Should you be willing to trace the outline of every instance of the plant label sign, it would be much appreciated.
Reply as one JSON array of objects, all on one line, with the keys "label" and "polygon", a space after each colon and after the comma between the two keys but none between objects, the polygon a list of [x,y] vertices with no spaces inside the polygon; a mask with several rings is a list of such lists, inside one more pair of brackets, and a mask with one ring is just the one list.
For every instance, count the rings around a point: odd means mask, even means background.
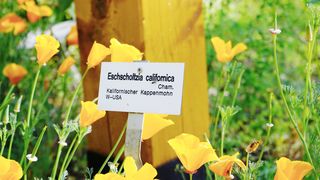
[{"label": "plant label sign", "polygon": [[148,113],[179,115],[181,111],[181,106],[183,86],[184,67],[184,63],[139,63],[103,62],[101,68],[98,102],[98,108],[102,110],[126,112]]}]

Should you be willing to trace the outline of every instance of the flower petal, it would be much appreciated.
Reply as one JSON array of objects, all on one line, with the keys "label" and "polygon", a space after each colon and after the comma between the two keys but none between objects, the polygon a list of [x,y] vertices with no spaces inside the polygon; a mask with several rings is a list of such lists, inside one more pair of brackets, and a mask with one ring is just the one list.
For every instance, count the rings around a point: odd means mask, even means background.
[{"label": "flower petal", "polygon": [[174,124],[174,123],[172,120],[166,119],[159,115],[155,114],[145,114],[144,117],[144,123],[143,128],[142,139],[145,140],[150,138],[164,128]]},{"label": "flower petal", "polygon": [[131,156],[129,156],[125,158],[124,163],[124,167],[125,173],[127,177],[129,176],[133,176],[138,171],[137,168],[135,161]]}]

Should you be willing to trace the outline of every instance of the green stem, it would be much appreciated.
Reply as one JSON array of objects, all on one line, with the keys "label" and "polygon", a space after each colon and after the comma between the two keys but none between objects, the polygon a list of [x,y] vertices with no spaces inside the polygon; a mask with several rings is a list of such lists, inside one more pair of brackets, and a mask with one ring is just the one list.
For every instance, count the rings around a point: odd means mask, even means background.
[{"label": "green stem", "polygon": [[212,178],[212,174],[209,168],[208,164],[209,163],[205,164],[206,175],[207,179],[212,180],[214,180]]},{"label": "green stem", "polygon": [[51,176],[51,179],[55,179],[56,174],[59,162],[59,161],[61,154],[63,146],[64,145],[59,144],[56,158],[55,162]]},{"label": "green stem", "polygon": [[189,175],[189,179],[192,180],[193,178],[193,174],[191,172]]},{"label": "green stem", "polygon": [[10,98],[12,93],[15,86],[16,85],[11,85],[11,86],[9,90],[1,104],[0,109],[0,119],[2,119],[2,116],[3,110],[10,102],[9,98]]},{"label": "green stem", "polygon": [[69,147],[64,159],[63,163],[62,164],[58,178],[59,179],[61,178],[63,174],[66,169],[66,166],[65,168],[68,159],[69,159],[70,154],[72,149],[73,148],[78,137],[78,133],[74,138],[71,144],[70,143],[70,147]]},{"label": "green stem", "polygon": [[225,128],[225,124],[222,125],[221,138],[220,153],[220,154],[222,157],[224,153],[223,152],[224,146],[224,142]]},{"label": "green stem", "polygon": [[1,106],[9,99],[12,93],[14,88],[15,88],[15,85],[11,85],[11,86],[8,92],[7,93],[7,94],[2,102],[2,105]]},{"label": "green stem", "polygon": [[51,85],[49,89],[46,93],[38,109],[38,111],[34,119],[35,119],[33,125],[31,126],[35,127],[39,120],[37,119],[39,119],[39,115],[40,115],[43,109],[44,105],[47,101],[47,100],[49,97],[52,91],[55,86],[56,80],[58,79],[55,79],[53,83]]},{"label": "green stem", "polygon": [[[308,111],[308,94],[310,94],[310,98],[309,102],[312,102],[313,100],[312,84],[311,80],[312,70],[311,66],[312,64],[313,53],[317,35],[318,29],[318,27],[316,27],[313,32],[313,36],[311,40],[309,41],[308,46],[308,55],[307,60],[308,58],[306,73],[305,82],[304,101],[304,115],[303,119],[304,131],[304,136],[305,140],[307,136],[307,131],[309,120],[310,114],[308,113],[309,114],[305,113]],[[309,111],[310,113],[312,112],[310,111]]]},{"label": "green stem", "polygon": [[8,157],[6,158],[10,159],[11,158],[11,154],[13,142],[15,134],[15,129],[16,131],[15,127],[13,130],[12,128],[12,134],[10,138],[9,146],[8,153]]},{"label": "green stem", "polygon": [[[287,102],[286,98],[284,94],[280,77],[279,69],[278,65],[277,54],[277,36],[275,33],[273,36],[273,44],[274,58],[273,58],[276,75],[277,82],[281,97],[284,103],[285,107],[286,110],[289,116],[290,121],[297,133],[300,139],[303,144],[305,150],[310,163],[314,166],[312,158],[309,151],[307,143],[304,138],[300,130],[299,129],[297,124],[292,114]],[[275,29],[277,29],[276,17],[275,15]],[[314,168],[313,170],[318,180],[318,176]]]},{"label": "green stem", "polygon": [[99,173],[103,172],[102,171],[105,167],[108,162],[118,146],[125,132],[127,125],[128,124],[125,124],[116,142],[111,150],[108,155],[104,162],[100,168],[98,172]]},{"label": "green stem", "polygon": [[82,83],[87,74],[89,70],[89,68],[87,68],[84,73],[81,80],[76,89],[74,93],[73,94],[71,101],[67,110],[67,112],[64,120],[63,125],[68,121],[71,111],[74,101],[79,91],[81,86],[82,86]]},{"label": "green stem", "polygon": [[113,164],[116,164],[119,160],[123,153],[124,153],[125,145],[123,145],[120,149],[115,158],[113,162]]},{"label": "green stem", "polygon": [[[7,140],[7,132],[3,132],[2,137],[1,145],[1,149],[0,156],[2,156],[4,150]],[[5,126],[4,128],[6,128]]]},{"label": "green stem", "polygon": [[[267,134],[266,138],[262,147],[262,149],[259,156],[258,162],[259,162],[263,159],[262,158],[264,151],[265,148],[268,144],[271,132],[271,129],[272,127],[267,126],[268,130],[267,129]],[[272,124],[272,107],[273,93],[271,92],[269,96],[269,102],[268,100],[269,108],[269,122],[267,123]]]},{"label": "green stem", "polygon": [[30,125],[30,121],[32,112],[32,105],[35,91],[37,82],[38,80],[42,65],[41,67],[41,64],[38,68],[33,84],[31,93],[30,97],[28,110],[27,117],[27,123],[28,127]]},{"label": "green stem", "polygon": [[122,163],[119,169],[118,174],[121,174],[123,170],[124,166],[124,163]]},{"label": "green stem", "polygon": [[245,69],[242,69],[242,70],[239,75],[236,82],[235,86],[235,90],[233,96],[232,103],[232,107],[234,107],[238,94],[238,91],[241,85],[242,77],[245,71]]},{"label": "green stem", "polygon": [[[230,75],[228,75],[222,94],[219,99],[220,99],[217,104],[216,108],[218,108],[223,105],[224,100],[224,96],[226,92],[230,82],[231,78],[232,77],[237,64],[237,61],[235,60],[232,65],[232,67]],[[216,114],[214,125],[214,129],[212,137],[214,140],[216,135],[218,123],[219,121],[220,111],[219,108]]]},{"label": "green stem", "polygon": [[[45,132],[47,128],[47,126],[45,126],[42,130],[40,135],[38,139],[32,152],[32,157],[36,156],[37,153],[39,148]],[[29,161],[27,166],[25,166],[24,173],[26,179],[27,176],[27,171],[30,166],[32,162],[33,161]]]}]

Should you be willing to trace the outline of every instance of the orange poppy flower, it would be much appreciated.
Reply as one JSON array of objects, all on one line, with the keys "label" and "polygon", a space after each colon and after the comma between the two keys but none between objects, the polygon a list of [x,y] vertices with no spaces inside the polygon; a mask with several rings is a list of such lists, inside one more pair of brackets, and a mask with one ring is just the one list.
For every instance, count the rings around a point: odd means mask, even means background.
[{"label": "orange poppy flower", "polygon": [[231,41],[226,42],[220,38],[218,37],[213,37],[211,40],[212,43],[215,50],[218,61],[225,63],[229,62],[238,54],[246,50],[247,48],[247,47],[244,43],[240,43],[236,45],[236,46],[232,48],[232,44]]},{"label": "orange poppy flower", "polygon": [[60,66],[58,70],[58,74],[61,75],[63,75],[70,69],[73,64],[74,66],[75,60],[70,56],[66,58]]},{"label": "orange poppy flower", "polygon": [[19,83],[24,77],[28,73],[26,69],[22,66],[14,63],[9,63],[11,64],[6,65],[4,69],[3,70],[3,75],[7,77],[10,81],[11,84],[15,85]]},{"label": "orange poppy flower", "polygon": [[125,177],[121,175],[115,173],[99,174],[95,175],[94,180],[152,180],[156,177],[157,173],[156,169],[150,164],[148,163],[146,163],[138,170],[134,159],[130,156],[125,158],[124,165]]},{"label": "orange poppy flower", "polygon": [[9,13],[0,19],[0,32],[9,33],[9,32],[13,32],[14,34],[15,35],[19,34],[25,31],[27,27],[27,25],[25,21],[14,13]]},{"label": "orange poppy flower", "polygon": [[90,101],[86,101],[86,102],[81,101],[82,109],[81,107],[80,118],[80,127],[86,127],[90,125],[96,121],[104,117],[106,113],[105,111],[99,110],[98,111],[97,106],[94,102]]},{"label": "orange poppy flower", "polygon": [[71,29],[71,30],[68,35],[66,40],[68,45],[77,45],[78,43],[78,35],[77,26],[73,26]]},{"label": "orange poppy flower", "polygon": [[106,47],[102,44],[95,42],[94,43],[90,51],[87,61],[88,68],[92,68],[96,66],[102,62],[106,57],[106,56],[110,55],[110,49]]},{"label": "orange poppy flower", "polygon": [[145,114],[144,117],[144,123],[143,128],[142,139],[145,140],[150,138],[164,128],[172,125],[175,123],[173,121],[165,118],[168,115],[150,114]]},{"label": "orange poppy flower", "polygon": [[22,168],[21,167],[19,163],[13,160],[7,159],[2,156],[0,156],[0,170],[1,168],[0,175],[0,180],[18,180],[22,178],[23,174]]},{"label": "orange poppy flower", "polygon": [[225,155],[219,158],[218,159],[217,161],[213,163],[209,166],[210,170],[214,172],[216,174],[220,176],[222,176],[228,178],[232,177],[231,173],[232,171],[233,165],[236,163],[241,169],[245,169],[246,167],[244,163],[239,159],[236,157],[240,154],[238,153],[235,154],[231,156],[227,155]]},{"label": "orange poppy flower", "polygon": [[135,60],[141,60],[143,55],[138,49],[133,46],[127,44],[123,44],[118,41],[117,39],[113,38],[110,40],[111,46],[110,44],[111,56],[111,61],[114,62],[131,62]]},{"label": "orange poppy flower", "polygon": [[58,48],[60,47],[60,43],[53,37],[49,35],[44,34],[36,37],[36,42],[35,46],[37,53],[38,64],[41,65],[43,65],[47,63],[55,54],[59,52]]},{"label": "orange poppy flower", "polygon": [[305,175],[314,168],[312,166],[310,163],[302,161],[292,161],[289,159],[285,157],[281,157],[280,159],[276,161],[277,167],[276,176],[275,174],[274,180],[302,180]]},{"label": "orange poppy flower", "polygon": [[37,22],[41,17],[48,17],[52,15],[53,14],[52,10],[49,6],[43,5],[39,6],[33,1],[26,1],[19,7],[27,11],[27,17],[30,22],[33,23]]},{"label": "orange poppy flower", "polygon": [[168,141],[168,142],[175,152],[184,167],[187,171],[189,173],[194,173],[204,164],[211,161],[219,159],[218,158],[214,150],[209,142],[200,142],[199,138],[193,135],[189,134],[182,134]]}]

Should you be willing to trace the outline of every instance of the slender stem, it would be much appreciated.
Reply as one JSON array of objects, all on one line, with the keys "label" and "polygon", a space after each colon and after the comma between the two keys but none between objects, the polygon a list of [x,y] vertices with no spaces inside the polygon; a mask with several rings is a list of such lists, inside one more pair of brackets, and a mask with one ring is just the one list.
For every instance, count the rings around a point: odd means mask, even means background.
[{"label": "slender stem", "polygon": [[226,122],[223,122],[221,134],[221,141],[220,150],[220,154],[222,157],[224,153],[223,152],[224,146],[224,142],[225,128],[225,124],[224,123]]},{"label": "slender stem", "polygon": [[124,167],[124,163],[122,163],[119,169],[118,174],[122,174],[121,173]]},{"label": "slender stem", "polygon": [[61,154],[63,146],[64,145],[59,144],[56,158],[55,162],[51,176],[51,179],[55,179],[56,174],[59,162],[59,161]]},{"label": "slender stem", "polygon": [[[308,54],[307,59],[308,59],[306,72],[305,83],[304,103],[304,115],[303,119],[304,133],[304,137],[306,140],[307,134],[308,131],[307,131],[309,120],[310,115],[311,114],[307,113],[309,107],[308,106],[308,94],[310,94],[310,97],[309,102],[311,102],[313,101],[312,82],[311,83],[312,67],[311,69],[313,55],[314,49],[315,44],[318,30],[318,26],[317,28],[316,26],[313,32],[313,36],[311,40],[309,41],[308,46]],[[310,113],[312,112],[310,111],[309,111]]]},{"label": "slender stem", "polygon": [[103,172],[102,171],[105,167],[108,162],[118,146],[125,132],[127,125],[128,124],[125,124],[116,142],[111,150],[108,155],[104,162],[100,168],[98,172],[99,173]]},{"label": "slender stem", "polygon": [[2,102],[2,105],[1,106],[7,101],[12,93],[14,88],[15,88],[15,85],[11,85],[11,86],[8,92],[7,93],[7,94]]},{"label": "slender stem", "polygon": [[[32,152],[32,157],[35,157],[37,153],[42,140],[45,132],[47,128],[47,126],[45,126],[42,130],[40,135],[38,139]],[[32,161],[29,160],[28,164],[25,166],[24,171],[25,179],[27,179],[27,171],[29,168],[32,162]]]},{"label": "slender stem", "polygon": [[242,70],[239,75],[237,79],[234,92],[232,102],[232,107],[234,107],[238,94],[238,91],[240,87],[242,79],[242,77],[245,71],[245,69],[242,69]]},{"label": "slender stem", "polygon": [[[230,75],[228,75],[222,94],[219,99],[220,99],[217,104],[216,108],[218,108],[223,105],[224,100],[224,96],[226,92],[230,82],[231,78],[232,77],[237,64],[237,61],[235,60],[232,65],[232,67]],[[218,123],[219,121],[220,111],[219,108],[216,114],[214,125],[214,129],[213,133],[212,138],[215,139]]]},{"label": "slender stem", "polygon": [[59,179],[60,179],[66,168],[65,166],[66,166],[67,161],[69,158],[72,148],[73,148],[78,137],[78,133],[74,138],[71,144],[70,143],[70,147],[69,147],[64,159],[64,160],[62,164],[58,178]]},{"label": "slender stem", "polygon": [[[4,132],[3,132],[2,136],[1,147],[0,156],[2,156],[4,150],[7,140],[8,136],[7,138],[7,131],[6,131]],[[6,128],[5,126],[4,128]]]},{"label": "slender stem", "polygon": [[[259,156],[258,162],[260,162],[262,158],[264,151],[265,147],[268,145],[269,139],[271,132],[271,128],[273,127],[267,126],[268,130],[267,129],[267,134],[266,138],[262,147],[262,149]],[[269,108],[269,122],[268,122],[270,126],[272,123],[272,107],[273,93],[271,92],[269,96],[269,102],[268,100]]]},{"label": "slender stem", "polygon": [[115,158],[113,162],[113,164],[116,164],[124,152],[125,146],[124,144],[120,149]]},{"label": "slender stem", "polygon": [[28,134],[28,137],[25,138],[24,143],[24,150],[21,157],[20,162],[21,165],[24,163],[27,153],[30,142],[30,139]]},{"label": "slender stem", "polygon": [[12,134],[10,138],[9,146],[8,153],[8,157],[6,158],[10,159],[11,158],[11,154],[13,142],[15,134],[16,129],[15,126],[13,130],[12,128]]},{"label": "slender stem", "polygon": [[66,163],[64,168],[66,168],[62,171],[64,172],[68,167],[71,162],[74,155],[77,149],[81,143],[82,140],[84,136],[83,137],[82,132],[81,129],[77,139],[76,144],[72,150],[71,152],[71,156],[70,154],[68,160],[67,158],[67,163]]},{"label": "slender stem", "polygon": [[39,65],[35,78],[33,84],[31,93],[30,97],[28,110],[27,117],[27,123],[28,127],[30,125],[30,121],[32,112],[32,105],[35,91],[37,82],[39,77],[40,71],[42,66],[40,65]]},{"label": "slender stem", "polygon": [[250,153],[247,153],[246,160],[246,167],[248,171],[249,168],[249,159]]},{"label": "slender stem", "polygon": [[9,90],[1,104],[0,109],[0,120],[2,117],[3,108],[7,106],[7,104],[11,103],[10,102],[9,99],[15,87],[15,85],[11,85],[10,89]]},{"label": "slender stem", "polygon": [[[279,69],[278,65],[277,54],[277,36],[275,33],[273,36],[273,46],[274,56],[273,58],[276,76],[277,82],[281,97],[284,103],[285,107],[286,110],[289,116],[290,121],[297,133],[300,139],[303,144],[304,148],[310,163],[314,166],[312,158],[309,151],[308,146],[293,116],[287,102],[286,98],[284,94],[280,77]],[[276,20],[276,15],[275,18],[275,29],[277,29]],[[314,168],[313,170],[316,175],[316,176],[318,180],[318,176]]]},{"label": "slender stem", "polygon": [[189,175],[189,179],[192,180],[193,178],[193,174],[191,172]]},{"label": "slender stem", "polygon": [[38,109],[38,111],[34,119],[35,119],[33,125],[34,127],[38,122],[39,115],[41,114],[41,113],[43,109],[44,105],[47,101],[47,100],[49,97],[52,91],[55,86],[56,80],[58,79],[55,79],[53,83],[51,85],[49,89],[46,93]]},{"label": "slender stem", "polygon": [[64,124],[68,121],[71,111],[74,101],[79,91],[81,86],[82,86],[82,83],[87,74],[89,70],[89,68],[87,68],[84,73],[81,80],[76,89],[74,93],[73,94],[71,101],[67,110],[66,116],[63,123]]},{"label": "slender stem", "polygon": [[212,180],[214,180],[212,178],[212,174],[208,166],[208,162],[206,165],[205,163],[206,175],[207,179]]}]

